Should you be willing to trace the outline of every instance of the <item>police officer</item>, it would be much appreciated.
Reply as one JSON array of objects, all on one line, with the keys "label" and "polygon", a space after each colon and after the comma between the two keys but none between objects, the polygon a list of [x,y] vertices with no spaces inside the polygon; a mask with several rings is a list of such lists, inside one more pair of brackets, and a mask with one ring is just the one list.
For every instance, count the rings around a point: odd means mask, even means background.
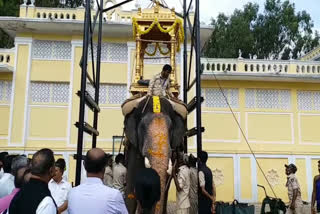
[{"label": "police officer", "polygon": [[303,205],[301,195],[301,191],[299,183],[297,178],[295,174],[297,170],[297,167],[293,164],[288,164],[290,165],[285,165],[285,170],[287,177],[287,181],[286,186],[288,189],[289,207],[287,213],[290,214],[302,214],[302,207]]}]

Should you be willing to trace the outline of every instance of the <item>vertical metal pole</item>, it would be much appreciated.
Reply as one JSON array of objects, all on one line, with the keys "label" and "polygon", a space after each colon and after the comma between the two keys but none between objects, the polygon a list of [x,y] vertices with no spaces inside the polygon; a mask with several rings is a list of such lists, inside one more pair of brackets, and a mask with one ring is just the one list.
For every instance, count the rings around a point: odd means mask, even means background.
[{"label": "vertical metal pole", "polygon": [[[99,103],[99,97],[100,83],[100,79],[101,61],[101,49],[102,31],[102,27],[103,9],[103,0],[100,0],[99,22],[98,35],[97,55],[96,74],[96,79],[95,84],[96,82],[95,88],[96,86],[95,95],[95,101],[98,105]],[[94,118],[93,125],[96,130],[98,129],[98,111],[95,110],[94,113]],[[97,135],[93,135],[92,144],[92,148],[96,148],[97,139]]]},{"label": "vertical metal pole", "polygon": [[88,48],[89,29],[90,13],[90,0],[86,0],[85,20],[84,21],[84,36],[83,45],[82,56],[83,56],[82,60],[81,86],[80,105],[79,114],[79,118],[78,137],[77,150],[76,171],[76,177],[75,184],[76,186],[80,184],[81,174],[82,153],[83,147],[84,118],[85,112],[85,96],[87,72],[87,68]]},{"label": "vertical metal pole", "polygon": [[200,0],[196,0],[196,12],[195,16],[196,22],[195,21],[196,33],[195,37],[196,43],[196,88],[197,106],[196,110],[197,126],[197,148],[198,158],[201,150],[202,152],[202,134],[201,129],[202,125],[201,116],[201,69],[201,58],[200,38]]},{"label": "vertical metal pole", "polygon": [[[188,85],[188,73],[187,62],[188,58],[187,53],[187,44],[188,40],[187,35],[187,16],[190,14],[187,14],[187,0],[184,0],[183,10],[184,26],[184,35],[185,33],[184,43],[183,62],[183,90],[183,100],[185,104],[188,104],[188,95],[187,91]],[[187,137],[184,137],[184,152],[187,153],[188,145],[187,143],[188,139]],[[187,125],[187,121],[186,119],[186,123]]]}]

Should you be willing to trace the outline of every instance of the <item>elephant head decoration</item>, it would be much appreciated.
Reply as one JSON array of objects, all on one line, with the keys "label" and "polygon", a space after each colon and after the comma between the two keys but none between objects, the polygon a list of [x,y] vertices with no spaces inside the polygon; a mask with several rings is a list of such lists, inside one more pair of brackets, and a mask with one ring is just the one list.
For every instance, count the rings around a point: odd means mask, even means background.
[{"label": "elephant head decoration", "polygon": [[[170,171],[172,167],[172,162],[171,160],[173,151],[178,152],[183,151],[183,141],[186,130],[186,110],[185,106],[173,102],[163,97],[153,97],[149,96],[136,100],[136,104],[129,114],[126,115],[125,120],[125,133],[129,143],[127,142],[126,151],[128,171],[127,176],[126,201],[129,213],[135,213],[137,205],[134,195],[134,190],[135,174],[140,168],[151,167],[156,170],[160,177],[161,187],[161,193],[160,200],[155,207],[155,213],[159,214],[167,212],[165,210],[167,199],[168,189],[167,189]],[[183,107],[182,113],[174,107],[176,105],[184,106]]]}]

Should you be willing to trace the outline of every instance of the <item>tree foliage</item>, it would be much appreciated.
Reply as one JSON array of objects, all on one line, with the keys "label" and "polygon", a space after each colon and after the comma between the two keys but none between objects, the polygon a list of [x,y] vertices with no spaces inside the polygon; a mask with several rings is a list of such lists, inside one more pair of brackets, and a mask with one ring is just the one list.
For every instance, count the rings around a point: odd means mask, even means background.
[{"label": "tree foliage", "polygon": [[287,0],[283,1],[279,0],[266,0],[265,5],[264,12],[259,15],[259,5],[252,3],[246,4],[242,10],[236,9],[230,17],[220,13],[217,19],[212,19],[212,23],[214,30],[205,49],[205,54],[207,57],[222,58],[238,58],[240,49],[242,53],[242,57],[247,58],[254,55],[260,59],[268,58],[275,59],[289,59],[290,57],[297,58],[302,54],[310,51],[319,44],[320,38],[318,31],[313,32],[313,22],[309,14],[305,11],[296,12],[295,5]]}]

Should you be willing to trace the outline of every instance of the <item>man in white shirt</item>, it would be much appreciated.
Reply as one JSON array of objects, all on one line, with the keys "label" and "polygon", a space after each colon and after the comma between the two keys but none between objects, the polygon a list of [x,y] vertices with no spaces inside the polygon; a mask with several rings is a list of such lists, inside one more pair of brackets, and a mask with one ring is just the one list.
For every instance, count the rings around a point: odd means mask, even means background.
[{"label": "man in white shirt", "polygon": [[109,187],[103,184],[103,180],[105,171],[105,168],[107,164],[107,159],[106,155],[102,149],[94,148],[87,152],[86,157],[84,163],[85,168],[87,172],[87,179],[85,182],[71,190],[68,197],[68,214],[107,214],[126,214],[128,213],[121,193],[117,190]]},{"label": "man in white shirt", "polygon": [[113,168],[113,186],[114,188],[119,190],[123,195],[124,197],[125,192],[126,180],[127,170],[124,165],[124,155],[120,153],[116,156],[115,161],[116,163],[114,167]]},{"label": "man in white shirt", "polygon": [[55,164],[53,151],[49,149],[41,149],[34,154],[32,158],[31,165],[31,177],[29,181],[15,196],[11,202],[9,209],[9,214],[24,214],[28,213],[39,214],[57,214],[57,207],[48,187],[48,183],[55,174],[54,162]]},{"label": "man in white shirt", "polygon": [[[177,191],[176,193],[177,205],[177,214],[189,214],[190,203],[189,199],[190,183],[190,172],[188,167],[185,163],[184,158],[183,160],[183,155],[179,155],[178,160],[178,164],[173,169],[173,176]],[[177,169],[175,168],[180,167]]]},{"label": "man in white shirt", "polygon": [[55,175],[50,181],[48,185],[51,193],[56,203],[58,208],[58,212],[62,214],[67,214],[67,210],[68,204],[67,198],[68,194],[71,189],[72,188],[70,183],[63,179],[63,173],[66,167],[66,163],[65,163],[64,159],[61,158],[56,161],[55,166]]},{"label": "man in white shirt", "polygon": [[189,214],[197,214],[198,212],[198,170],[196,165],[197,161],[197,160],[191,153],[189,156],[188,162],[190,173],[190,189],[189,193],[190,207]]},{"label": "man in white shirt", "polygon": [[104,179],[104,184],[110,187],[113,187],[113,179],[112,164],[113,164],[112,155],[108,155],[107,165],[105,170]]},{"label": "man in white shirt", "polygon": [[12,162],[16,155],[9,155],[5,157],[5,159],[3,169],[4,169],[4,173],[1,179],[0,180],[0,198],[4,197],[10,194],[12,194],[11,193],[15,187],[14,184],[14,177],[11,173],[12,169],[11,168]]}]

